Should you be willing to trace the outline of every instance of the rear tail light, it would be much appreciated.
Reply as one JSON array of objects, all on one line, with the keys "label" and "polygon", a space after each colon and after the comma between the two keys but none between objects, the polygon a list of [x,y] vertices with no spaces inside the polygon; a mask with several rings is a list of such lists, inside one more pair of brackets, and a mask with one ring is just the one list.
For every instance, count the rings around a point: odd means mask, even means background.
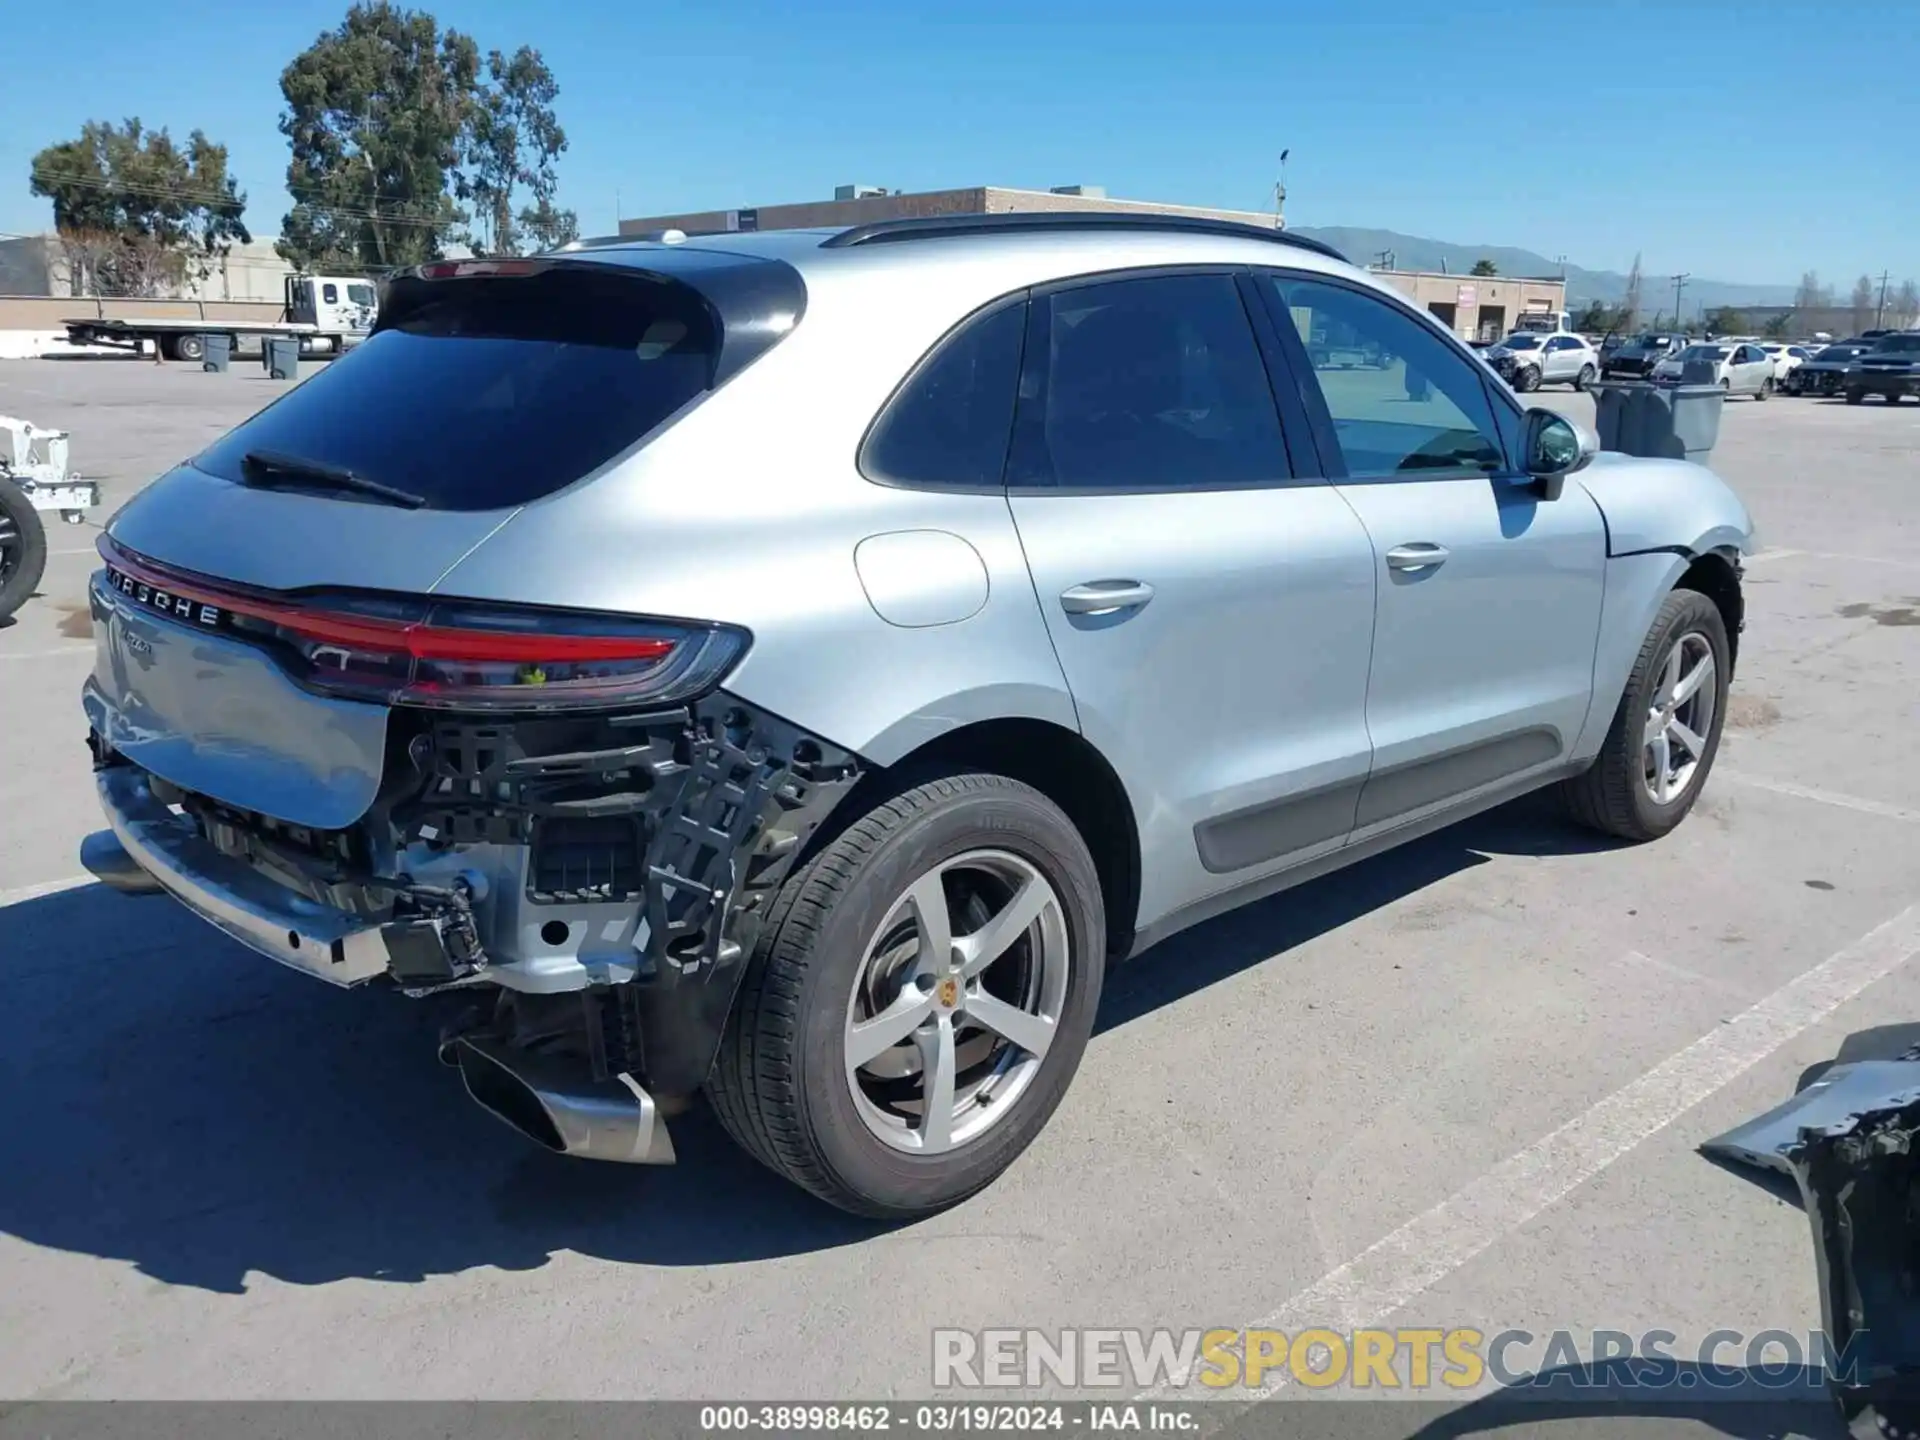
[{"label": "rear tail light", "polygon": [[103,536],[99,544],[113,587],[155,610],[262,645],[277,655],[294,678],[311,690],[378,703],[472,710],[552,711],[675,702],[701,693],[722,679],[748,647],[748,634],[733,627],[675,620],[638,619],[587,612],[503,606],[462,600],[356,595],[261,596],[170,572],[123,550]]}]

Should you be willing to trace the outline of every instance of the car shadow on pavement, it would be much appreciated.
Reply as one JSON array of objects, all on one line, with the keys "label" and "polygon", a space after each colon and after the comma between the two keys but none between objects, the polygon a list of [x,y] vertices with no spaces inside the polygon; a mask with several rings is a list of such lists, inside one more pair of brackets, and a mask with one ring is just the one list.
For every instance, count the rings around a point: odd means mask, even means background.
[{"label": "car shadow on pavement", "polygon": [[1550,795],[1527,796],[1357,864],[1254,903],[1173,936],[1108,973],[1095,1032],[1111,1031],[1463,871],[1485,864],[1494,855],[1544,856],[1582,854],[1619,848],[1625,843],[1575,826],[1561,815]]},{"label": "car shadow on pavement", "polygon": [[[0,1231],[39,1246],[127,1261],[157,1281],[239,1294],[255,1272],[294,1285],[362,1278],[408,1283],[482,1266],[530,1271],[564,1250],[618,1262],[671,1266],[734,1263],[859,1243],[885,1230],[813,1201],[739,1152],[701,1105],[672,1123],[679,1164],[656,1168],[581,1163],[545,1153],[474,1106],[435,1055],[439,1009],[375,991],[341,991],[256,958],[164,898],[131,898],[89,885],[0,909]],[[1590,849],[1590,838],[1509,807],[1177,936],[1114,975],[1099,1021],[1104,1030],[1120,1025],[1495,854]]]},{"label": "car shadow on pavement", "polygon": [[238,1295],[255,1272],[289,1284],[323,1284],[351,1277],[407,1283],[484,1266],[531,1271],[563,1250],[619,1262],[674,1266],[737,1262],[853,1244],[882,1230],[815,1202],[738,1151],[701,1107],[673,1123],[680,1164],[662,1168],[591,1164],[547,1154],[480,1110],[435,1057],[438,1011],[382,992],[337,990],[253,956],[164,898],[128,898],[93,885],[5,907],[0,922],[0,1231],[34,1245],[125,1261],[163,1282]]}]

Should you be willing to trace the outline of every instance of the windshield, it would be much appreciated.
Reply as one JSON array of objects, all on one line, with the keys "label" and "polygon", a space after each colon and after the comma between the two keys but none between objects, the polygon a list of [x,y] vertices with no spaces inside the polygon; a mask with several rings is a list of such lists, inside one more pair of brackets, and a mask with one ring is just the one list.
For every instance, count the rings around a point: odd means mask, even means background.
[{"label": "windshield", "polygon": [[350,301],[357,305],[372,306],[376,304],[376,290],[371,284],[357,283],[350,283],[347,288],[347,294]]},{"label": "windshield", "polygon": [[1636,336],[1632,343],[1636,348],[1653,349],[1663,348],[1671,343],[1671,337],[1661,334],[1648,333]]},{"label": "windshield", "polygon": [[1878,349],[1883,353],[1909,353],[1920,352],[1920,334],[1889,336],[1878,342]]},{"label": "windshield", "polygon": [[1539,348],[1540,342],[1538,338],[1532,335],[1518,334],[1509,337],[1503,343],[1509,350],[1530,350]]},{"label": "windshield", "polygon": [[1822,360],[1838,360],[1851,359],[1865,352],[1868,347],[1848,344],[1836,344],[1827,346],[1820,350],[1814,358]]},{"label": "windshield", "polygon": [[1696,346],[1688,346],[1676,359],[1682,361],[1702,361],[1715,362],[1725,359],[1728,353],[1724,348],[1715,346]]}]

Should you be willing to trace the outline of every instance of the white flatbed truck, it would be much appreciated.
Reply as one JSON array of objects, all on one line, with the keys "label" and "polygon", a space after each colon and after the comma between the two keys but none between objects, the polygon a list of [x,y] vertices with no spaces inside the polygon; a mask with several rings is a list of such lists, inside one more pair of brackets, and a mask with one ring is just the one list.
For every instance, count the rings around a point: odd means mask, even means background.
[{"label": "white flatbed truck", "polygon": [[146,353],[150,348],[163,359],[197,362],[205,357],[205,336],[226,334],[237,351],[241,339],[259,342],[278,337],[298,337],[303,355],[338,354],[365,339],[378,315],[376,283],[365,277],[289,275],[285,283],[285,302],[279,320],[149,319],[74,318],[63,321],[70,342],[76,345],[108,345]]}]

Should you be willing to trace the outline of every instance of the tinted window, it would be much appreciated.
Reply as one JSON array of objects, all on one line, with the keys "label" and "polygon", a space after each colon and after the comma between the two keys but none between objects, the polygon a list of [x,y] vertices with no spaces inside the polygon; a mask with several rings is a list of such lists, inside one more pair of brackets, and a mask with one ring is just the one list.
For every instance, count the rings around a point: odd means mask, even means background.
[{"label": "tinted window", "polygon": [[1477,368],[1424,325],[1383,300],[1342,287],[1309,280],[1272,277],[1277,296],[1303,338],[1319,334],[1354,348],[1372,348],[1383,362],[1374,367],[1344,368],[1325,363],[1326,346],[1308,348],[1349,474],[1356,477],[1402,475],[1432,478],[1485,474],[1503,469],[1505,461],[1495,417]]},{"label": "tinted window", "polygon": [[330,305],[338,302],[338,287],[332,283],[325,283],[322,289],[323,302]]},{"label": "tinted window", "polygon": [[1507,349],[1516,351],[1525,350],[1532,350],[1539,347],[1540,343],[1536,336],[1521,334],[1509,335],[1503,343]]},{"label": "tinted window", "polygon": [[1920,351],[1920,335],[1902,335],[1889,337],[1881,341],[1879,347],[1882,351],[1892,353],[1903,353]]},{"label": "tinted window", "polygon": [[1059,291],[1033,301],[1014,462],[1009,478],[1017,483],[1082,487],[1195,486],[1274,482],[1290,475],[1267,374],[1237,287],[1228,275],[1189,275],[1108,282]]},{"label": "tinted window", "polygon": [[564,487],[617,456],[707,387],[715,351],[711,323],[691,289],[574,270],[518,278],[445,281],[446,290],[329,365],[211,446],[194,462],[208,472],[239,482],[246,452],[267,449],[353,471],[362,477],[422,495],[433,508],[475,511],[516,505]]},{"label": "tinted window", "polygon": [[376,304],[376,290],[371,284],[350,284],[347,288],[348,297],[350,302],[357,305],[372,306]]},{"label": "tinted window", "polygon": [[909,484],[1000,485],[1006,457],[1017,389],[1026,307],[1015,303],[966,323],[923,360],[883,411],[859,455],[861,470],[871,478]]}]

